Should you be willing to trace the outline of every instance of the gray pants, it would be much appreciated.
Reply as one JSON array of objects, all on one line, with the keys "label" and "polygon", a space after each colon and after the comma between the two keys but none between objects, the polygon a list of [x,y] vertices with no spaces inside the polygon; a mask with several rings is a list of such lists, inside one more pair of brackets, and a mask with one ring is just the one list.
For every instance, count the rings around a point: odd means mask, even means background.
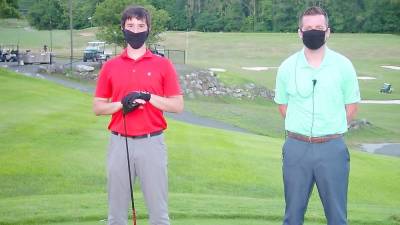
[{"label": "gray pants", "polygon": [[[168,206],[168,188],[167,165],[167,151],[164,142],[164,137],[163,134],[153,137],[138,139],[134,139],[128,138],[129,152],[132,180],[135,184],[135,177],[139,178],[146,205],[148,209],[149,216],[149,220],[152,225],[169,225]],[[107,168],[108,176],[108,200],[109,204],[108,225],[127,225],[128,213],[130,206],[130,193],[128,169],[126,152],[125,137],[118,136],[112,134],[109,147]]]},{"label": "gray pants", "polygon": [[318,189],[319,195],[323,205],[328,225],[347,225],[347,197],[349,169],[349,153],[342,137],[336,138],[324,143],[309,143],[301,141],[288,137],[283,147],[283,174],[285,198],[286,205],[283,225],[301,225],[304,221],[304,216],[313,187],[315,182]]}]

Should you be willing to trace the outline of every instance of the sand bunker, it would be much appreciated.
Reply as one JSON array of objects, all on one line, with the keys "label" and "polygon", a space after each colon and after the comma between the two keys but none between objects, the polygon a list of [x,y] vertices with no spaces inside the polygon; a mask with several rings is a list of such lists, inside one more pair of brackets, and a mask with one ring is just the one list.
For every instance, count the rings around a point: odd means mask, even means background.
[{"label": "sand bunker", "polygon": [[23,29],[26,31],[31,32],[34,30],[30,27],[24,27]]},{"label": "sand bunker", "polygon": [[380,66],[383,68],[391,69],[396,70],[400,70],[400,67],[398,66]]},{"label": "sand bunker", "polygon": [[91,37],[96,35],[94,33],[82,32],[83,33],[79,33],[79,35],[86,37]]},{"label": "sand bunker", "polygon": [[217,72],[226,72],[226,69],[220,68],[209,68],[210,71]]},{"label": "sand bunker", "polygon": [[266,71],[270,69],[275,69],[279,67],[240,67],[245,70],[258,71]]},{"label": "sand bunker", "polygon": [[377,78],[374,77],[362,76],[358,76],[357,79],[362,80],[373,80]]},{"label": "sand bunker", "polygon": [[400,100],[361,100],[360,103],[378,104],[400,104]]}]

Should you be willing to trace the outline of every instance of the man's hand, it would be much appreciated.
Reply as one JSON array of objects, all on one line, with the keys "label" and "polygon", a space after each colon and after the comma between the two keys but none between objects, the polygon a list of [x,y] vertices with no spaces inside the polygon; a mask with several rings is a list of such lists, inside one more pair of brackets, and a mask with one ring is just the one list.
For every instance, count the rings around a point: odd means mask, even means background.
[{"label": "man's hand", "polygon": [[122,99],[121,103],[123,107],[123,113],[126,114],[134,110],[139,107],[140,104],[139,103],[135,101],[140,96],[139,92],[131,92]]},{"label": "man's hand", "polygon": [[[123,113],[126,114],[134,110],[140,106],[142,104],[149,101],[151,97],[151,94],[147,92],[139,92],[135,91],[130,93],[123,98],[121,102],[123,106]],[[140,101],[135,101],[138,100]]]},{"label": "man's hand", "polygon": [[150,100],[151,96],[152,95],[148,92],[135,92],[133,93],[138,93],[138,95],[137,99],[141,99],[147,102]]}]

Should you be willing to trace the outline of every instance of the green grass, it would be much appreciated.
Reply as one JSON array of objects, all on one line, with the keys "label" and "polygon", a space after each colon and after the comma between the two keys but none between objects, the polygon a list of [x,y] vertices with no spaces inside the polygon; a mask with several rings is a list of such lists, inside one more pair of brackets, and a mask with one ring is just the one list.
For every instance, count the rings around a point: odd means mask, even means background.
[{"label": "green grass", "polygon": [[283,137],[284,135],[283,120],[279,113],[277,106],[274,102],[259,99],[255,101],[241,100],[235,100],[228,98],[216,98],[212,99],[208,98],[200,98],[202,99],[188,100],[184,103],[188,110],[206,117],[211,118],[231,124],[235,126],[241,127],[253,133],[273,137]]},{"label": "green grass", "polygon": [[[219,78],[228,85],[241,85],[250,82],[273,89],[275,85],[276,68],[260,72],[244,70],[240,67],[263,66],[277,66],[291,54],[300,49],[302,45],[296,33],[229,33],[175,32],[171,31],[163,34],[164,44],[170,49],[186,49],[188,58],[189,71],[193,70],[192,66],[202,68],[219,67],[227,69],[226,73],[217,72]],[[331,35],[328,44],[332,49],[336,50],[351,59],[359,75],[376,77],[376,80],[359,80],[362,98],[379,100],[400,99],[400,71],[381,68],[380,65],[395,65],[400,66],[400,36],[388,34],[335,34]],[[280,117],[274,103],[259,100],[255,101],[212,98],[199,98],[187,101],[186,109],[199,115],[223,121],[248,130],[255,133],[275,137],[281,137],[283,132],[283,121]],[[371,142],[400,142],[400,128],[394,121],[400,121],[400,107],[383,105],[360,105],[358,117],[367,119],[373,126],[349,134],[349,141],[354,147],[360,143]],[[12,19],[1,19],[0,24],[0,30],[2,37],[0,43],[14,43],[19,42],[22,49],[30,48],[37,51],[42,48],[43,44],[49,44],[50,32],[31,29],[25,21]],[[97,28],[81,30],[74,30],[74,55],[80,57],[87,41],[94,40]],[[53,30],[53,44],[56,55],[69,55],[69,30]],[[393,94],[380,94],[379,90],[385,81],[393,84],[394,90]]]},{"label": "green grass", "polygon": [[[242,70],[242,66],[278,66],[286,57],[303,47],[296,33],[231,33],[169,32],[164,35],[166,45],[172,48],[188,50],[188,63],[203,68],[217,67],[227,69],[227,72],[217,72],[219,78],[225,83],[231,85],[243,84],[252,82],[273,89],[275,85],[276,68],[259,72]],[[374,80],[359,80],[362,99],[386,100],[393,99],[400,99],[400,71],[382,68],[381,65],[395,65],[400,66],[400,39],[399,35],[383,34],[335,34],[331,35],[328,43],[329,47],[347,56],[353,63],[359,76],[369,76],[378,78]],[[212,98],[198,98],[186,102],[187,109],[199,115],[216,119],[244,128],[255,133],[276,137],[283,136],[283,122],[278,113],[276,105],[268,101],[255,101]],[[400,142],[400,127],[395,121],[400,121],[400,107],[396,105],[367,105],[361,104],[357,119],[367,119],[374,126],[357,131],[349,133],[349,141],[353,146],[367,142]],[[384,82],[388,82],[392,84],[395,90],[392,94],[380,94],[379,90]]]},{"label": "green grass", "polygon": [[[70,57],[70,30],[52,30],[51,32],[48,30],[37,30],[29,26],[27,22],[23,20],[9,19],[0,19],[0,31],[1,35],[0,44],[10,44],[19,45],[20,50],[24,51],[29,49],[33,52],[38,52],[42,50],[44,45],[48,45],[49,50],[51,45],[51,36],[52,34],[52,45],[56,58],[57,56]],[[82,57],[83,51],[88,41],[92,41],[97,40],[96,35],[97,28],[89,28],[81,30],[73,30],[73,45],[74,57],[78,58]],[[107,46],[107,50],[114,52],[114,46]]]},{"label": "green grass", "polygon": [[[240,78],[244,82],[251,81],[256,83],[273,89],[275,85],[276,69],[271,69],[267,71],[250,71],[244,70],[240,67],[253,67],[257,66],[276,67],[285,59],[290,55],[302,48],[302,44],[296,33],[213,33],[191,32],[187,33],[183,32],[167,32],[164,36],[165,40],[163,43],[173,49],[185,49],[187,52],[187,63],[202,68],[207,68],[214,67],[227,69],[227,74],[221,73],[221,77],[225,82],[230,83],[232,78],[235,82]],[[379,94],[379,90],[384,82],[392,83],[395,88],[400,86],[400,72],[395,70],[386,69],[379,66],[384,65],[391,65],[400,66],[400,39],[399,35],[384,34],[345,34],[333,33],[328,41],[328,46],[332,49],[337,51],[348,57],[353,63],[359,76],[369,76],[376,77],[376,80],[361,80],[360,84],[363,99],[400,99],[400,91],[397,91],[390,95]]]},{"label": "green grass", "polygon": [[[252,71],[244,70],[240,67],[253,67],[258,66],[277,67],[286,58],[301,48],[302,44],[296,33],[229,33],[177,32],[171,31],[161,35],[165,39],[162,43],[169,49],[177,49],[186,50],[187,56],[187,64],[202,68],[214,67],[228,69],[225,73],[218,72],[219,77],[227,84],[242,84],[251,82],[274,89],[275,83],[276,69],[270,69],[266,71]],[[359,80],[363,99],[400,99],[400,91],[396,91],[400,85],[400,71],[381,68],[382,65],[391,65],[400,66],[400,36],[389,34],[347,34],[333,33],[328,42],[329,47],[347,56],[353,63],[359,76],[369,76],[376,77],[376,80]],[[45,43],[50,47],[50,31],[38,31],[29,27],[26,21],[11,19],[0,19],[1,44],[19,44],[22,50],[29,49],[33,51],[40,51]],[[73,30],[74,50],[74,55],[80,58],[88,41],[96,40],[97,27],[81,30]],[[61,56],[70,56],[70,35],[69,30],[53,30],[53,48],[56,55]],[[379,90],[384,82],[392,83],[395,91],[392,95],[380,94]],[[109,50],[114,52],[114,46],[108,46]]]},{"label": "green grass", "polygon": [[[195,100],[186,100],[185,105],[188,110],[205,117],[211,118],[231,124],[245,129],[253,133],[273,137],[284,137],[284,122],[279,113],[277,105],[273,102],[259,99],[255,101],[239,100],[234,100],[226,98],[199,98]],[[360,104],[357,119],[366,119],[373,125],[361,129],[348,132],[346,136],[349,144],[354,148],[358,148],[360,144],[367,143],[400,142],[400,127],[396,121],[400,121],[400,107],[396,105],[366,104]]]},{"label": "green grass", "polygon": [[[91,111],[92,96],[56,85],[47,81],[30,78],[0,69],[0,103],[2,107],[0,114],[0,224],[105,224],[101,220],[106,218],[105,159],[108,136],[106,129],[108,117],[95,117]],[[220,130],[190,125],[171,120],[166,135],[169,157],[170,197],[170,211],[173,224],[223,225],[234,224],[280,224],[284,206],[281,173],[281,151],[282,139]],[[351,150],[351,166],[349,200],[349,219],[352,224],[400,224],[398,207],[400,200],[398,189],[400,177],[400,164],[398,158],[373,155]],[[323,209],[314,190],[306,217],[307,224],[324,224]],[[136,202],[141,224],[147,222],[142,196],[136,187]]]}]

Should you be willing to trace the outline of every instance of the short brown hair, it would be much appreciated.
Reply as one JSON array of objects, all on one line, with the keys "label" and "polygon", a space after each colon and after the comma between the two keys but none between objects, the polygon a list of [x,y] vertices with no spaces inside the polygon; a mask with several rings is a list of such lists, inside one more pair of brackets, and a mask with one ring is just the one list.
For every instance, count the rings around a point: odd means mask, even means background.
[{"label": "short brown hair", "polygon": [[128,6],[122,13],[121,22],[121,26],[123,30],[125,27],[125,22],[130,19],[135,18],[139,20],[144,20],[146,23],[149,31],[151,27],[151,18],[150,14],[144,7],[140,6]]},{"label": "short brown hair", "polygon": [[321,8],[317,6],[313,6],[307,9],[300,15],[299,20],[299,27],[301,30],[303,23],[303,21],[302,20],[304,16],[319,15],[323,15],[325,18],[326,26],[329,27],[329,21],[328,14]]}]

